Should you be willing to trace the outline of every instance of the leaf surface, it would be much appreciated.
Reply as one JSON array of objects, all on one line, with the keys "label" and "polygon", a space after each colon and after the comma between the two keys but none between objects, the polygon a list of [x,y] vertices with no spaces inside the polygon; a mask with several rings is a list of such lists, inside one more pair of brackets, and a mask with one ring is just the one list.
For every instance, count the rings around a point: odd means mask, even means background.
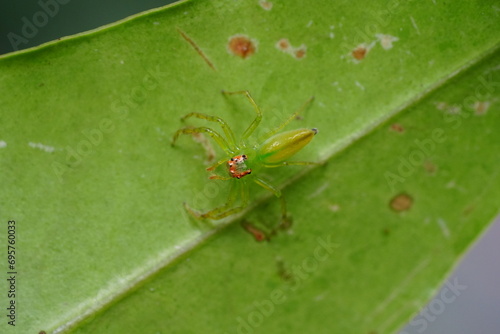
[{"label": "leaf surface", "polygon": [[[1,58],[0,148],[2,221],[15,220],[18,252],[18,327],[19,332],[134,333],[351,333],[393,333],[432,296],[447,273],[498,212],[499,188],[499,50],[498,10],[491,3],[476,1],[449,4],[431,1],[386,4],[318,1],[312,5],[297,1],[273,2],[271,10],[264,9],[266,2],[202,1],[183,2],[88,33]],[[263,177],[282,187],[294,223],[290,231],[279,233],[267,243],[258,243],[241,229],[236,217],[229,217],[214,229],[188,217],[181,204],[186,201],[195,208],[209,209],[224,203],[229,188],[226,182],[207,180],[205,148],[185,135],[174,149],[169,144],[174,132],[183,125],[179,117],[195,110],[224,118],[240,136],[256,114],[243,96],[222,97],[220,90],[250,90],[265,117],[254,139],[278,125],[313,95],[316,101],[289,128],[316,127],[321,131],[296,159],[322,162],[314,169],[295,166],[263,172]],[[270,228],[278,222],[278,202],[263,189],[251,186],[252,205],[242,216],[247,222]],[[230,37],[245,35],[255,44],[255,52],[244,59],[228,51]],[[202,121],[189,120],[190,125],[203,125]],[[284,38],[291,46],[282,50]]]}]

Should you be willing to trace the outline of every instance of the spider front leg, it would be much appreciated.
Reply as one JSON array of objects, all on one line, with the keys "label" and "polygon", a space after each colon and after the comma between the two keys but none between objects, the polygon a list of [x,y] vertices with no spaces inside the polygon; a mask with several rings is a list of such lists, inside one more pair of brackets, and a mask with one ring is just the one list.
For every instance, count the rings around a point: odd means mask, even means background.
[{"label": "spider front leg", "polygon": [[[216,169],[216,168],[224,163],[227,163],[227,158],[225,158],[212,165],[206,168],[207,171],[212,171]],[[228,178],[223,178],[226,179],[230,179]]]},{"label": "spider front leg", "polygon": [[240,94],[245,95],[246,99],[247,98],[254,108],[257,114],[256,118],[254,120],[245,131],[242,136],[241,139],[242,142],[246,139],[253,133],[260,123],[262,119],[262,113],[259,107],[254,100],[248,91],[243,91],[229,92],[222,90],[222,93],[228,95]]},{"label": "spider front leg", "polygon": [[206,127],[196,127],[198,128],[191,127],[187,127],[178,130],[174,135],[171,144],[172,148],[174,146],[179,136],[182,134],[205,133],[212,137],[215,141],[226,153],[231,154],[235,153],[230,147],[225,139],[218,133],[214,130],[210,128]]},{"label": "spider front leg", "polygon": [[[232,182],[228,198],[224,205],[209,211],[202,213],[191,208],[185,202],[184,205],[185,209],[193,216],[198,219],[205,219],[218,220],[237,213],[243,210],[248,204],[248,191],[246,183],[242,180],[237,180],[233,179]],[[239,193],[241,194],[241,205],[237,207],[233,207],[235,203]],[[238,192],[236,181],[240,182],[240,192]]]},{"label": "spider front leg", "polygon": [[293,120],[298,118],[300,114],[306,110],[313,101],[315,97],[310,97],[304,104],[287,119],[274,129],[265,134],[263,137],[259,138],[260,140],[264,140],[271,137],[280,131],[286,126]]},{"label": "spider front leg", "polygon": [[192,112],[188,114],[187,114],[180,119],[183,120],[183,121],[191,117],[194,117],[199,119],[203,119],[211,122],[215,122],[219,124],[223,130],[226,137],[228,141],[230,147],[234,150],[236,149],[236,139],[233,132],[226,122],[222,119],[218,117],[205,114],[196,112]]}]

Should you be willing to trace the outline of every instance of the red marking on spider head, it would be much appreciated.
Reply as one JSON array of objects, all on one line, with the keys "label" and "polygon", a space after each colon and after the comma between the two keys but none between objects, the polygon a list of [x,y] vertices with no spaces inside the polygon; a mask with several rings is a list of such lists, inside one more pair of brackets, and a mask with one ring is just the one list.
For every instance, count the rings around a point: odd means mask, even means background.
[{"label": "red marking on spider head", "polygon": [[245,160],[247,160],[247,156],[243,154],[244,155],[239,155],[232,158],[227,162],[229,173],[230,176],[239,179],[251,173],[252,171],[251,169],[247,169],[247,167],[245,163]]}]

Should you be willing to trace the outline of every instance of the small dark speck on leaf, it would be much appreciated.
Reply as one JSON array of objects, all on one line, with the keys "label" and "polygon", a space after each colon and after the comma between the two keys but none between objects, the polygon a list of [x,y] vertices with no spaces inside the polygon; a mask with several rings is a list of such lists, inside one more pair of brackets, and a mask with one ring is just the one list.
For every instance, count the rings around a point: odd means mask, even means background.
[{"label": "small dark speck on leaf", "polygon": [[283,51],[287,51],[291,46],[289,41],[287,40],[289,39],[282,39],[278,41],[277,46],[277,47]]},{"label": "small dark speck on leaf", "polygon": [[401,133],[405,131],[404,127],[400,124],[399,123],[395,123],[391,125],[390,128],[393,131]]},{"label": "small dark speck on leaf", "polygon": [[424,162],[424,168],[429,175],[435,175],[437,170],[437,166],[433,163],[429,161],[425,161],[427,162]]}]

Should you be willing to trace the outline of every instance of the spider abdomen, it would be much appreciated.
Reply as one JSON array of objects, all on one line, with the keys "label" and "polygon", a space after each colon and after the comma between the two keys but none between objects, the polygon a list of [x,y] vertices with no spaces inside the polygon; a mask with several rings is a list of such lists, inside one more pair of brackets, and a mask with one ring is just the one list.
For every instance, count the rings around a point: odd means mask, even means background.
[{"label": "spider abdomen", "polygon": [[257,155],[260,161],[265,164],[277,164],[286,160],[294,155],[310,142],[316,133],[319,132],[314,128],[312,129],[300,129],[292,130],[276,134],[265,141],[257,150]]}]

